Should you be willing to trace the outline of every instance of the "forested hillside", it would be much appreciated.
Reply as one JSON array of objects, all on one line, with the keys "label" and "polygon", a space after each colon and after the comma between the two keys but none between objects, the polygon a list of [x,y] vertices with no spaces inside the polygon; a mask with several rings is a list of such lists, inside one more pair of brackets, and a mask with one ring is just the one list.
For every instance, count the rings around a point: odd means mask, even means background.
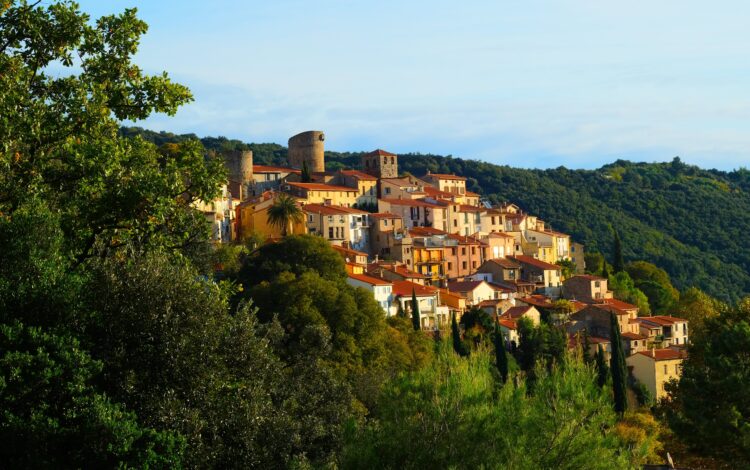
[{"label": "forested hillside", "polygon": [[[570,170],[563,167],[545,170],[530,170],[436,155],[400,154],[399,169],[420,176],[428,171],[459,174],[467,177],[469,189],[482,194],[494,202],[512,201],[528,212],[538,215],[557,229],[571,234],[575,240],[585,244],[588,251],[600,251],[610,257],[614,227],[623,239],[625,260],[647,260],[666,270],[679,290],[695,286],[718,298],[734,301],[750,292],[750,251],[745,246],[746,233],[750,232],[750,171],[743,169],[732,172],[705,170],[675,160],[669,163],[635,163],[619,160],[597,170]],[[247,148],[253,150],[256,163],[284,165],[286,161],[286,148],[277,144],[246,144],[236,140],[209,137],[200,140],[209,149]],[[325,152],[328,169],[358,166],[360,153]],[[142,133],[147,139],[159,144],[170,141],[179,141],[196,136],[154,132],[128,127],[123,134]]]}]

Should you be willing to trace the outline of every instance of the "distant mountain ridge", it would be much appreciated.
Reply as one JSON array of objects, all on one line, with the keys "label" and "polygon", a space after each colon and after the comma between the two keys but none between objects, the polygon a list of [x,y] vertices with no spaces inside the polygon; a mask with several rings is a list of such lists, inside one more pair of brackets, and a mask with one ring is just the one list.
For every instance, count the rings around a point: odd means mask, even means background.
[{"label": "distant mountain ridge", "polygon": [[[667,163],[636,163],[620,160],[596,170],[572,170],[562,167],[544,170],[530,170],[444,156],[424,154],[399,154],[399,169],[419,176],[427,172],[454,173],[468,178],[467,187],[496,203],[510,201],[519,205],[524,211],[537,215],[557,229],[568,233],[590,251],[602,251],[611,261],[612,227],[618,230],[622,239],[626,260],[645,260],[655,263],[669,273],[675,286],[682,290],[693,285],[720,299],[734,301],[750,293],[750,248],[748,244],[750,229],[750,171],[743,169],[730,172],[703,169],[683,163],[677,158]],[[236,140],[209,137],[200,139],[208,149],[253,149],[255,164],[282,165],[286,163],[286,148],[277,144],[249,144]],[[161,133],[134,128],[122,128],[123,135],[139,134],[155,143],[176,142],[198,136]],[[358,166],[361,152],[326,152],[327,169]]]}]

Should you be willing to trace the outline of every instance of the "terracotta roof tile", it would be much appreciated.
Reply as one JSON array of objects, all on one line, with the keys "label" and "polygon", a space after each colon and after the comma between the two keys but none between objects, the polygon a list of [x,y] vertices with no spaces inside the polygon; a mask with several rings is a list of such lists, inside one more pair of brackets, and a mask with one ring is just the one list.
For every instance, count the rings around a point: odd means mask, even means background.
[{"label": "terracotta roof tile", "polygon": [[366,275],[360,274],[348,274],[348,277],[353,279],[373,285],[391,285],[392,283],[386,280]]}]

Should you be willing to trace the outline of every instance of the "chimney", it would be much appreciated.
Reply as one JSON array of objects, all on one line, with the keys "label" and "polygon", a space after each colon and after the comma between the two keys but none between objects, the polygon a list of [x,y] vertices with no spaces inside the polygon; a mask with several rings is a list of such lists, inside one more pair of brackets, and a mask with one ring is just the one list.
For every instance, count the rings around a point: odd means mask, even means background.
[{"label": "chimney", "polygon": [[655,346],[652,345],[651,352],[652,357],[655,358]]}]

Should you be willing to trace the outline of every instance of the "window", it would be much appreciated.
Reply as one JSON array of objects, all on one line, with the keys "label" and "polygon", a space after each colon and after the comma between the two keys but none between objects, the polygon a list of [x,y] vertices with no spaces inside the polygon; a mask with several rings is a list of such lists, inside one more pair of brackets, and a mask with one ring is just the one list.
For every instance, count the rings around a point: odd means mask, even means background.
[{"label": "window", "polygon": [[388,220],[386,219],[383,220],[383,224],[386,228],[388,225]]},{"label": "window", "polygon": [[391,188],[387,187],[385,189],[385,194],[390,195],[391,193]]},{"label": "window", "polygon": [[313,216],[312,214],[308,216],[308,220],[309,222],[313,222]]},{"label": "window", "polygon": [[675,364],[674,370],[675,368],[675,374],[679,374],[680,373],[679,368],[680,367],[679,364]]},{"label": "window", "polygon": [[462,247],[461,249],[461,253],[462,255],[466,255],[466,247]]},{"label": "window", "polygon": [[596,288],[599,288],[600,286],[600,281],[595,281],[594,285],[595,285]]},{"label": "window", "polygon": [[447,265],[448,270],[452,270],[453,269],[452,264],[452,262],[448,262]]},{"label": "window", "polygon": [[475,255],[476,254],[476,250],[475,247],[472,247],[471,250],[472,255]]},{"label": "window", "polygon": [[464,261],[462,263],[462,269],[466,270],[467,268],[467,263],[468,262]]},{"label": "window", "polygon": [[663,367],[664,369],[664,374],[667,374],[668,372],[668,365],[665,364]]},{"label": "window", "polygon": [[634,341],[634,347],[638,347],[638,341],[636,341],[638,340]]},{"label": "window", "polygon": [[333,239],[334,237],[334,229],[333,227],[329,227],[329,236],[328,234],[329,239]]},{"label": "window", "polygon": [[458,222],[457,219],[454,219],[453,222],[454,227],[457,227],[458,226]]},{"label": "window", "polygon": [[476,261],[472,261],[472,268],[475,269],[477,264],[477,262]]},{"label": "window", "polygon": [[456,248],[454,247],[452,247],[451,250],[451,254],[452,256],[456,256],[457,252]]}]

